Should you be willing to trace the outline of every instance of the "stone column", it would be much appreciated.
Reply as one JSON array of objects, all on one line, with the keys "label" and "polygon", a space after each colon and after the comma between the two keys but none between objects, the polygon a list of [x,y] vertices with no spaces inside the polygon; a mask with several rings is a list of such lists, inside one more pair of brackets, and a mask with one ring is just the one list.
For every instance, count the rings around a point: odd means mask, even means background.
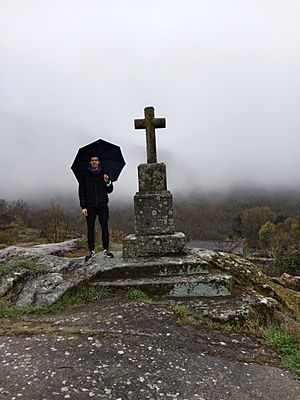
[{"label": "stone column", "polygon": [[142,164],[138,166],[139,190],[134,197],[135,219],[135,231],[137,235],[169,234],[173,234],[175,229],[174,227],[172,195],[167,189],[166,176],[166,168],[164,163],[153,163],[151,164]]},{"label": "stone column", "polygon": [[164,163],[152,163],[138,165],[139,191],[135,194],[134,199],[135,225],[135,234],[128,235],[124,240],[123,245],[123,258],[138,257],[146,257],[167,255],[185,253],[186,239],[184,234],[180,232],[175,232],[173,213],[173,205],[172,194],[167,190],[166,167]]}]

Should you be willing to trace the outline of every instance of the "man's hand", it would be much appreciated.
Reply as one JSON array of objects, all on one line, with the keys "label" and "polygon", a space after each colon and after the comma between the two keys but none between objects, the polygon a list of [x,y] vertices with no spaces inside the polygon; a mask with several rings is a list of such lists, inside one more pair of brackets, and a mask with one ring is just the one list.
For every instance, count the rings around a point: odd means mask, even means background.
[{"label": "man's hand", "polygon": [[104,174],[103,176],[104,178],[104,180],[107,184],[109,180],[109,176],[106,174]]},{"label": "man's hand", "polygon": [[87,209],[85,208],[84,207],[81,211],[81,214],[85,217],[89,216],[88,215]]}]

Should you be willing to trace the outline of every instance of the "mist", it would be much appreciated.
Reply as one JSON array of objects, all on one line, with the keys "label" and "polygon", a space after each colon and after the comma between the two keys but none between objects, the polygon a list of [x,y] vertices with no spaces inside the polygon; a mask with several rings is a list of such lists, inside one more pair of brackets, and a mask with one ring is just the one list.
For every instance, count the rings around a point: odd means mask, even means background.
[{"label": "mist", "polygon": [[236,188],[261,188],[265,190],[299,190],[300,94],[299,74],[300,4],[295,1],[254,1],[247,3],[236,0],[190,1],[153,1],[149,3],[136,1],[32,1],[0,1],[0,136],[0,198],[42,199],[59,196],[77,199],[77,182],[70,168],[79,147],[100,138],[121,146],[126,163],[112,195],[112,201],[131,199],[137,188],[137,165],[146,162],[145,132],[134,130],[133,119],[143,117],[143,107],[154,105],[157,117],[166,117],[167,129],[157,130],[158,161],[167,163],[168,189],[184,196],[196,192],[230,191]]}]

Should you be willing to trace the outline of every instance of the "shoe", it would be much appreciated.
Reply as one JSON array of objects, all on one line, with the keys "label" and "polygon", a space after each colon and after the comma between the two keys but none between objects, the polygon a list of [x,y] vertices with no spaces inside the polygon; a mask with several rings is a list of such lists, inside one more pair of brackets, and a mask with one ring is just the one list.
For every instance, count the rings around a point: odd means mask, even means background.
[{"label": "shoe", "polygon": [[90,260],[95,256],[95,252],[93,251],[92,251],[86,256],[85,257],[85,262],[89,261]]},{"label": "shoe", "polygon": [[104,257],[109,258],[113,258],[114,257],[113,253],[112,253],[105,249],[103,252]]}]

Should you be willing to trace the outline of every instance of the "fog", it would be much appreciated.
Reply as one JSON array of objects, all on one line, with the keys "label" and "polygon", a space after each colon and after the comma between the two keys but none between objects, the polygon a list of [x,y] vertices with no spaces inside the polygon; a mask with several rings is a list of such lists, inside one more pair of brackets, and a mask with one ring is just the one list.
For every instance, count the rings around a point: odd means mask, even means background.
[{"label": "fog", "polygon": [[77,197],[77,182],[70,168],[79,147],[100,138],[120,145],[127,164],[115,186],[114,199],[130,199],[137,189],[137,165],[146,161],[145,132],[134,130],[133,119],[143,117],[144,106],[154,105],[157,117],[166,117],[168,128],[157,130],[158,161],[167,163],[168,185],[171,192],[186,193],[256,186],[264,188],[299,189],[300,101],[300,5],[299,1],[259,0],[246,1],[234,0],[188,0],[153,0],[149,2],[134,0],[66,0],[62,1],[0,0],[0,198],[11,199],[19,198],[34,199],[61,196]]}]

